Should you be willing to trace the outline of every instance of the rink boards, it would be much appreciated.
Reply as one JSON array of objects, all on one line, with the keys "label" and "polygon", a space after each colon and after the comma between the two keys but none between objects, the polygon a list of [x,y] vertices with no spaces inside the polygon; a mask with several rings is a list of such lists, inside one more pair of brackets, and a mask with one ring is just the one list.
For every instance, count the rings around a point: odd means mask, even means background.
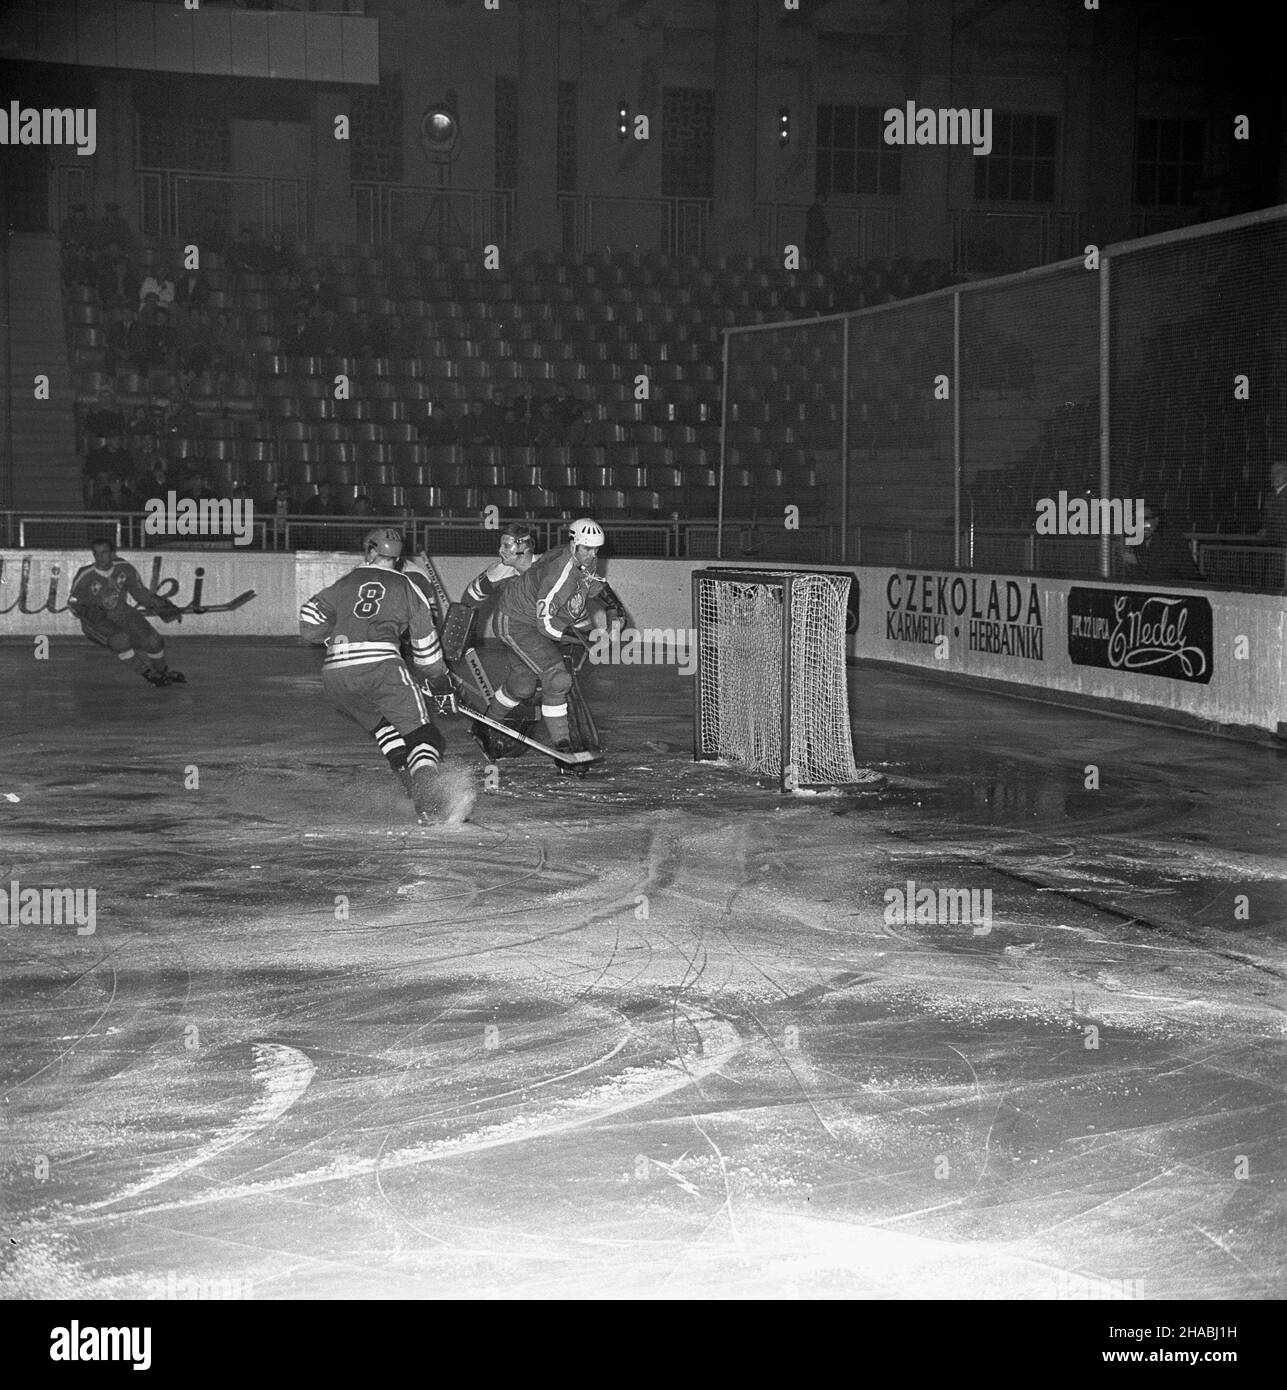
[{"label": "rink boards", "polygon": [[[850,633],[851,656],[921,668],[938,674],[1070,694],[1080,700],[1139,706],[1199,721],[1283,735],[1287,730],[1287,601],[1283,596],[1128,585],[1115,582],[854,566],[856,630]],[[166,629],[174,641],[186,634],[295,637],[300,603],[354,566],[352,553],[166,552],[125,553],[144,579],[179,605],[223,603],[252,588],[257,596],[235,612],[188,615],[183,626]],[[79,626],[66,607],[71,578],[90,556],[79,550],[0,550],[0,637],[79,636]],[[710,562],[617,559],[607,567],[638,628],[673,629],[692,627],[690,575]],[[441,558],[437,563],[448,591],[458,594],[490,559],[481,556]]]}]

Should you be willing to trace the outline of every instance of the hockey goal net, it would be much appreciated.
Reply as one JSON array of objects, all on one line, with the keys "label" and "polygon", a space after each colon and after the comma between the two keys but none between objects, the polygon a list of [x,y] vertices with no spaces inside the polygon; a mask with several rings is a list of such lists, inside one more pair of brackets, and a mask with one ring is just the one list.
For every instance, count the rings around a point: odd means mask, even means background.
[{"label": "hockey goal net", "polygon": [[879,775],[858,769],[854,761],[846,685],[846,617],[852,576],[843,573],[812,571],[702,569],[693,574],[693,602],[697,649],[695,732],[695,759],[723,760],[754,773],[775,777],[783,790],[847,784],[877,779]]}]

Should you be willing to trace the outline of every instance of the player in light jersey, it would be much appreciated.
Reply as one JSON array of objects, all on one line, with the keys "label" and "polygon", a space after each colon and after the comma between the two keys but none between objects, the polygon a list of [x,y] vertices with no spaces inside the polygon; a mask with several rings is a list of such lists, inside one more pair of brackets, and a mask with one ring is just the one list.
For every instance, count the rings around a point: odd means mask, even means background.
[{"label": "player in light jersey", "polygon": [[390,765],[404,782],[422,823],[458,824],[467,818],[475,796],[468,773],[460,766],[442,766],[443,738],[433,722],[422,688],[413,680],[399,653],[402,635],[409,636],[414,667],[435,697],[451,697],[453,691],[428,602],[412,583],[394,567],[404,545],[399,531],[381,528],[370,531],[364,539],[365,562],[309,600],[300,608],[300,640],[327,646],[322,675],[323,689],[333,704],[375,738]]},{"label": "player in light jersey", "polygon": [[588,602],[603,586],[596,576],[597,553],[605,538],[602,529],[589,517],[572,522],[570,542],[541,555],[523,574],[509,579],[501,588],[494,623],[495,631],[510,652],[509,668],[487,712],[492,717],[515,726],[516,711],[541,688],[541,713],[554,748],[570,749],[567,700],[572,681],[558,644],[562,640],[583,640],[593,626],[607,624],[602,608]]},{"label": "player in light jersey", "polygon": [[145,611],[159,614],[166,621],[181,620],[181,612],[173,603],[145,588],[134,565],[117,557],[114,542],[104,539],[92,544],[93,564],[81,568],[73,578],[67,606],[80,621],[84,636],[110,650],[157,688],[186,681],[182,673],[167,667],[164,640],[143,615]]}]

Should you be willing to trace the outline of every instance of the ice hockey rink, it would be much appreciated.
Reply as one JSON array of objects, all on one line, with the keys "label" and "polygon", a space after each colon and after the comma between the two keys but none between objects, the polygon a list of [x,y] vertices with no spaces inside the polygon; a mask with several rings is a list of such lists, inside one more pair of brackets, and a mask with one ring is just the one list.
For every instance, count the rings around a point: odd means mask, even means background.
[{"label": "ice hockey rink", "polygon": [[[96,891],[94,927],[9,925],[0,934],[6,1230],[0,1297],[568,1297],[1277,1298],[1284,1287],[1284,751],[939,684],[906,670],[849,669],[859,759],[887,774],[886,788],[842,797],[786,797],[734,772],[692,762],[692,685],[676,668],[594,669],[585,686],[610,752],[587,779],[561,778],[536,754],[501,764],[501,781],[458,832],[422,830],[376,750],[323,702],[315,654],[282,641],[175,640],[187,687],[153,691],[84,642],[63,639],[39,662],[25,641],[0,647],[0,884],[72,884]],[[992,892],[990,925],[887,920],[886,893],[910,883]],[[449,749],[482,769],[482,758],[455,721]]]}]

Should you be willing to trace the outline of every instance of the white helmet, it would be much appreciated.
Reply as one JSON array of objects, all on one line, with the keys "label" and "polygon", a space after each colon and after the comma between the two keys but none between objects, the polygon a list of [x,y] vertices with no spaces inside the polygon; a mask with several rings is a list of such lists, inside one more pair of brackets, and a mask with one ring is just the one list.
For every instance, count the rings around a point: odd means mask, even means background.
[{"label": "white helmet", "polygon": [[601,547],[605,540],[605,534],[600,526],[590,518],[580,518],[571,523],[570,531],[571,541],[574,545],[596,548]]}]

